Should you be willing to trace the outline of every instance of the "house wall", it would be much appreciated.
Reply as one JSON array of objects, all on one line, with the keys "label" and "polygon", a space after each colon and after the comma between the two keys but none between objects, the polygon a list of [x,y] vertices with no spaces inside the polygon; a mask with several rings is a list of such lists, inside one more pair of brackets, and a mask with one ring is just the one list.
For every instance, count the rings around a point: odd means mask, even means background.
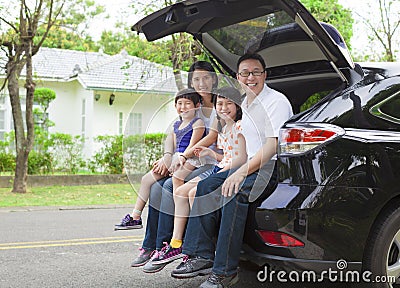
[{"label": "house wall", "polygon": [[[93,102],[94,111],[93,120],[93,129],[96,135],[110,135],[119,134],[120,124],[119,122],[120,112],[123,116],[122,133],[127,133],[125,130],[130,112],[131,113],[138,113],[142,114],[142,134],[147,133],[164,132],[167,126],[167,118],[171,113],[170,109],[173,109],[173,104],[169,102],[171,95],[150,94],[150,93],[143,94],[139,93],[113,92],[94,92],[92,97],[93,99],[95,94],[101,95],[99,100]],[[115,94],[115,99],[113,105],[109,105],[109,98],[111,93]],[[152,121],[157,121],[156,125],[150,125]]]},{"label": "house wall", "polygon": [[[49,132],[53,133],[57,132],[61,133],[70,134],[74,136],[80,135],[85,137],[85,142],[83,154],[86,158],[90,157],[100,148],[100,144],[94,141],[95,137],[101,135],[112,135],[127,134],[126,126],[130,113],[136,113],[141,114],[142,119],[141,134],[148,133],[166,132],[171,123],[175,121],[177,115],[173,104],[174,95],[170,94],[150,93],[151,92],[141,93],[86,90],[77,80],[68,82],[52,81],[46,81],[42,80],[37,82],[37,88],[42,87],[50,88],[56,92],[56,99],[49,104],[48,112],[50,121],[54,122],[54,126],[49,128]],[[5,125],[7,132],[12,131],[11,122],[11,107],[9,103],[8,95],[6,95],[5,102],[2,106],[6,112]],[[116,96],[112,105],[109,104],[109,98],[112,93]],[[20,94],[25,95],[25,90],[21,88]],[[95,100],[95,94],[101,95],[99,99]]]},{"label": "house wall", "polygon": [[[156,133],[160,132],[165,133],[173,110],[173,105],[170,100],[174,95],[157,94],[153,93],[137,93],[102,91],[93,91],[91,98],[93,102],[93,121],[87,124],[91,127],[87,129],[92,131],[92,138],[101,135],[117,135],[121,134],[128,135],[130,134],[127,128],[130,113],[134,113],[141,114],[142,119],[141,134],[150,133]],[[91,154],[101,147],[96,143],[92,143]],[[109,104],[110,94],[115,94],[115,99],[112,105]],[[100,100],[93,100],[96,94],[100,95]]]},{"label": "house wall", "polygon": [[38,83],[37,87],[44,87],[52,89],[56,92],[56,99],[50,103],[48,108],[49,118],[55,125],[48,130],[52,133],[56,132],[70,134],[75,136],[77,135],[81,135],[82,127],[82,100],[92,95],[92,93],[83,89],[81,85],[76,81],[68,82],[45,82]]},{"label": "house wall", "polygon": [[[100,135],[112,135],[127,134],[126,126],[130,113],[139,113],[142,117],[141,134],[148,133],[165,132],[170,123],[177,116],[172,100],[174,95],[151,93],[139,93],[112,91],[105,91],[85,90],[78,81],[66,82],[43,83],[47,87],[56,91],[57,97],[50,105],[48,110],[50,119],[55,123],[50,132],[58,132],[76,135],[83,135],[84,130],[85,143],[83,153],[87,158],[94,154],[100,147],[100,143],[95,142],[94,138]],[[114,103],[110,105],[109,101],[111,93],[115,95]],[[95,100],[95,94],[101,95],[99,99]],[[83,121],[85,126],[83,131]]]}]

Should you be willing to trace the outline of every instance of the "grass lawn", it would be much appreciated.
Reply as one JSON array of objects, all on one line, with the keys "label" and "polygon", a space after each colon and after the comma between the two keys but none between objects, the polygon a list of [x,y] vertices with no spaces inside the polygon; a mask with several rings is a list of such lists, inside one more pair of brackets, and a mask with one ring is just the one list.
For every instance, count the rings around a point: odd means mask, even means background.
[{"label": "grass lawn", "polygon": [[0,207],[25,206],[70,206],[116,204],[134,204],[138,189],[138,185],[135,185],[133,189],[130,184],[110,184],[106,185],[74,186],[33,187],[29,188],[27,194],[21,194],[11,193],[11,188],[0,188]]}]

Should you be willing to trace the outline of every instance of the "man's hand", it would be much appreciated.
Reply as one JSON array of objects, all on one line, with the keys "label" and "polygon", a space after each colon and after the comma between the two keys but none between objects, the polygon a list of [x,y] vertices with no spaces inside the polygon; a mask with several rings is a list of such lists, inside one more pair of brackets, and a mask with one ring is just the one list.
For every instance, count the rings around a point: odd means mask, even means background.
[{"label": "man's hand", "polygon": [[240,168],[227,178],[224,182],[222,186],[221,192],[224,197],[228,197],[232,196],[233,193],[238,193],[239,189],[240,186],[246,177],[247,173],[246,169],[242,169]]}]

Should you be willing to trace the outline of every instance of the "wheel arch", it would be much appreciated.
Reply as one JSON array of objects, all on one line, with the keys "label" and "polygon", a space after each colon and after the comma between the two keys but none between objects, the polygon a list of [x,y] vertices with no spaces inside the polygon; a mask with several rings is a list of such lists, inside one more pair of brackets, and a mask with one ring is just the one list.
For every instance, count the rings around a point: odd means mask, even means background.
[{"label": "wheel arch", "polygon": [[373,237],[373,233],[378,225],[379,225],[381,220],[383,216],[391,210],[396,208],[400,206],[400,190],[397,195],[388,200],[386,203],[380,210],[376,216],[368,234],[368,235],[365,247],[364,245],[363,258],[363,264],[366,257],[367,249],[368,245],[366,245],[370,242],[372,237]]}]

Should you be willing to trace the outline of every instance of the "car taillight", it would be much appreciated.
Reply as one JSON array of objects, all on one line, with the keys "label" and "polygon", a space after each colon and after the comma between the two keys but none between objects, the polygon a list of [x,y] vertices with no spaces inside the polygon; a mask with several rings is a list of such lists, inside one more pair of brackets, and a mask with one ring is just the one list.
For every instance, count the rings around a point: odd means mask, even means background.
[{"label": "car taillight", "polygon": [[270,231],[260,230],[256,230],[256,231],[264,242],[266,244],[270,246],[281,247],[304,247],[304,243],[296,238],[288,234],[282,232]]},{"label": "car taillight", "polygon": [[329,124],[287,124],[286,126],[280,129],[279,144],[279,155],[283,156],[286,155],[300,154],[308,151],[328,142],[332,141],[338,137],[342,136],[344,134],[344,130],[342,128]]}]

